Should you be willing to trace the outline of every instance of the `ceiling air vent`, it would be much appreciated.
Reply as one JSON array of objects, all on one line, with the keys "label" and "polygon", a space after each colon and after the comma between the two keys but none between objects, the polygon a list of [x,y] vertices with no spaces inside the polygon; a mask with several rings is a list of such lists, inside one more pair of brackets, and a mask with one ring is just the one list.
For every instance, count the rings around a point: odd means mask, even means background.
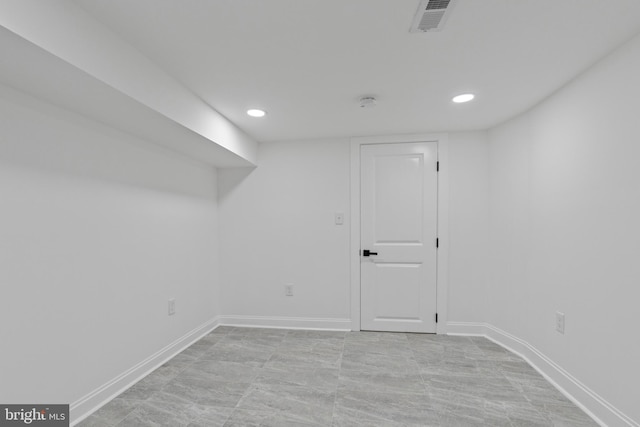
[{"label": "ceiling air vent", "polygon": [[457,0],[421,0],[410,30],[411,33],[419,33],[441,31],[456,1]]}]

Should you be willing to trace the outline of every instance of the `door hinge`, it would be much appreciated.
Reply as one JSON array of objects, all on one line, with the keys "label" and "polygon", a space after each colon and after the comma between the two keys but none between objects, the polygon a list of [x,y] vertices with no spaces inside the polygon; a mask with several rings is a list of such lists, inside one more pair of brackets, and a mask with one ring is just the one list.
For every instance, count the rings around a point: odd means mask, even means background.
[{"label": "door hinge", "polygon": [[436,163],[436,171],[439,172],[440,168],[440,163],[438,160]]},{"label": "door hinge", "polygon": [[436,238],[436,248],[439,248],[439,238]]},{"label": "door hinge", "polygon": [[435,313],[435,322],[438,323],[438,313]]}]

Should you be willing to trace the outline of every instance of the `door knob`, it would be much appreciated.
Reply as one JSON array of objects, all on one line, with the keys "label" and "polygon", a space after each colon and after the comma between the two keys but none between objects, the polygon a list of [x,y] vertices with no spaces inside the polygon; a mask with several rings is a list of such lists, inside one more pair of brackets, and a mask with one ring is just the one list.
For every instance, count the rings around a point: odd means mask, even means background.
[{"label": "door knob", "polygon": [[363,250],[363,254],[362,255],[363,257],[367,257],[371,255],[378,255],[378,253],[376,252],[372,252],[369,250],[365,250],[367,249]]}]

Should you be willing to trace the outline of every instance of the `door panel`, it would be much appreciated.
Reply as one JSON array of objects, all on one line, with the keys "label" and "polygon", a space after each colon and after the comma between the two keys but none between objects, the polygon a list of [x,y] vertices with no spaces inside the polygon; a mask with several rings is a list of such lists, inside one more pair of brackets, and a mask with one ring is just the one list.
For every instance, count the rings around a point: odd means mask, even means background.
[{"label": "door panel", "polygon": [[437,143],[379,144],[361,146],[361,248],[378,254],[361,258],[361,328],[365,330],[420,332],[435,332],[436,290],[437,176],[436,168],[437,153]]},{"label": "door panel", "polygon": [[[375,205],[371,219],[374,233],[374,241],[378,243],[398,244],[409,243],[420,243],[422,235],[422,214],[421,210],[423,189],[420,185],[423,165],[422,156],[415,154],[405,155],[384,155],[374,157],[374,192]],[[405,190],[398,192],[398,187]]]}]

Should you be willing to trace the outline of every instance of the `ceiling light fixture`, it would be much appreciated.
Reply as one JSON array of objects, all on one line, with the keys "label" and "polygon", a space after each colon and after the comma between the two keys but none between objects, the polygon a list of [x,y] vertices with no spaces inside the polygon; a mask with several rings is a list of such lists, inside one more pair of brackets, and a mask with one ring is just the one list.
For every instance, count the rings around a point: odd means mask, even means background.
[{"label": "ceiling light fixture", "polygon": [[454,97],[452,100],[455,103],[465,103],[470,101],[474,99],[476,95],[468,93],[466,94],[462,94]]},{"label": "ceiling light fixture", "polygon": [[248,111],[247,109],[247,114],[252,117],[258,117],[256,118],[263,117],[266,115],[266,111],[259,109],[249,109]]}]

